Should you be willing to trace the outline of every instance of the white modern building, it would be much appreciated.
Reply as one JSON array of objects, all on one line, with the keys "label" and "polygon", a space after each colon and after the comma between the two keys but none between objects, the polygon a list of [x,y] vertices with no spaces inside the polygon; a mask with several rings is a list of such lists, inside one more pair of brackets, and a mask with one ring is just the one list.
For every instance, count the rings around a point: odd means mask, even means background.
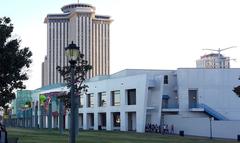
[{"label": "white modern building", "polygon": [[72,41],[80,48],[80,52],[84,54],[87,61],[93,66],[93,70],[90,71],[87,76],[89,78],[99,75],[109,75],[110,71],[110,25],[112,20],[109,16],[103,15],[99,15],[95,14],[95,7],[88,4],[76,3],[78,4],[71,4],[63,6],[61,9],[64,12],[61,14],[48,14],[43,22],[47,24],[47,55],[44,60],[42,64],[42,86],[53,84],[62,83],[64,82],[58,71],[56,69],[57,65],[62,67],[68,65],[67,58],[64,53],[64,48],[68,46]]},{"label": "white modern building", "polygon": [[174,124],[177,130],[175,131],[184,130],[186,134],[192,135],[203,136],[209,136],[212,129],[212,136],[222,138],[237,138],[237,136],[240,132],[240,118],[239,114],[240,110],[239,103],[240,105],[240,98],[232,91],[234,87],[240,84],[240,82],[238,79],[240,75],[240,69],[194,69],[177,69],[177,90],[179,98],[179,112],[175,115],[165,115],[164,119],[165,123],[170,124]]},{"label": "white modern building", "polygon": [[[89,87],[88,94],[80,95],[79,121],[79,128],[86,130],[97,130],[102,129],[111,131],[112,130],[128,131],[145,132],[145,125],[149,123],[160,125],[166,124],[170,125],[174,125],[174,132],[177,134],[182,131],[189,135],[204,136],[210,137],[210,130],[213,137],[226,138],[230,138],[235,139],[240,132],[240,98],[232,91],[234,87],[240,85],[240,81],[238,79],[240,75],[240,69],[220,69],[180,68],[176,70],[145,70],[127,69],[108,76],[99,76],[89,79],[86,83]],[[38,97],[43,94],[47,95],[69,90],[65,87],[59,85],[54,87],[38,89],[33,94],[35,102],[39,103]],[[52,128],[59,127],[58,113],[52,119]],[[65,118],[65,128],[69,128],[69,111],[66,111]],[[44,116],[44,127],[48,127],[47,122],[47,116]],[[58,105],[54,104],[56,109],[50,110],[57,113]],[[37,118],[39,123],[40,117]]]},{"label": "white modern building", "polygon": [[201,56],[201,58],[196,61],[196,64],[197,68],[230,68],[230,58],[228,57],[223,56],[222,54],[212,53],[210,54],[209,54]]},{"label": "white modern building", "polygon": [[145,123],[151,123],[160,124],[161,116],[161,105],[162,97],[157,95],[161,95],[168,94],[175,95],[174,91],[166,90],[161,90],[164,88],[168,89],[174,87],[174,83],[164,84],[163,81],[164,76],[166,77],[165,82],[169,80],[174,80],[174,77],[171,75],[173,71],[147,70],[124,70],[110,76],[91,78],[87,83],[89,87],[89,94],[85,95],[81,98],[82,108],[79,109],[80,117],[80,126],[84,129],[90,129],[92,128],[97,130],[99,125],[108,130],[113,130],[130,131],[134,130],[138,132],[145,132]]}]

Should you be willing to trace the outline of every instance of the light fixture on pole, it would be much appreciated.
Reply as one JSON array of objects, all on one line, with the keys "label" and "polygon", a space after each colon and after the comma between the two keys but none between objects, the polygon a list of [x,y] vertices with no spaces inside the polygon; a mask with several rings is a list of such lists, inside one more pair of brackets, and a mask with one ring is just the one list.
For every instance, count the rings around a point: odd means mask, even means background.
[{"label": "light fixture on pole", "polygon": [[70,130],[69,131],[69,143],[75,143],[76,141],[76,137],[78,130],[78,115],[79,101],[79,97],[81,94],[81,92],[87,92],[88,87],[84,82],[86,78],[87,72],[92,69],[92,66],[88,64],[88,61],[84,59],[84,54],[80,53],[79,48],[73,42],[67,46],[65,49],[65,53],[67,58],[68,58],[70,65],[71,66],[65,66],[63,67],[57,66],[57,70],[58,70],[60,74],[66,82],[67,83],[67,87],[71,89],[70,90],[69,94],[61,96],[60,98],[64,103],[66,108],[70,108],[71,110]]},{"label": "light fixture on pole", "polygon": [[75,62],[72,64],[75,64],[80,54],[79,49],[79,47],[75,46],[77,45],[73,43],[73,40],[71,44],[69,44],[69,46],[65,48],[65,52],[66,58],[67,56],[71,65],[72,63],[70,62]]},{"label": "light fixture on pole", "polygon": [[79,47],[75,46],[77,45],[73,43],[73,40],[72,43],[67,47],[65,49],[66,56],[68,57],[70,65],[70,72],[71,70],[70,77],[70,91],[71,109],[71,119],[70,123],[69,138],[69,143],[75,143],[76,141],[76,134],[75,129],[76,131],[75,123],[76,115],[75,113],[76,107],[75,93],[75,89],[76,91],[74,84],[75,83],[74,80],[75,71],[77,60],[80,54],[79,51]]},{"label": "light fixture on pole", "polygon": [[212,122],[214,119],[214,117],[209,117],[210,125],[210,139],[212,139]]}]

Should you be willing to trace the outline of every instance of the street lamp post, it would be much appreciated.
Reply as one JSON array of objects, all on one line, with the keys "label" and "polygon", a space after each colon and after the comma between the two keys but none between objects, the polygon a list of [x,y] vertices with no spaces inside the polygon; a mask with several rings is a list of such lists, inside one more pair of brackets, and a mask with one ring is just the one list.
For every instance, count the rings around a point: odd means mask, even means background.
[{"label": "street lamp post", "polygon": [[70,122],[69,139],[69,143],[75,143],[77,131],[78,131],[78,116],[79,100],[80,100],[78,96],[79,96],[81,92],[87,92],[87,90],[88,86],[84,84],[86,77],[87,72],[92,69],[92,66],[88,64],[88,61],[84,59],[84,54],[80,53],[79,48],[72,42],[69,46],[65,48],[65,52],[70,64],[70,66],[65,66],[63,67],[57,66],[57,70],[59,71],[61,76],[63,76],[64,80],[67,81],[67,85],[70,89],[70,93],[69,91],[70,96],[66,95],[61,96],[61,97],[64,101],[65,107],[71,109],[70,118],[71,116]]},{"label": "street lamp post", "polygon": [[75,124],[76,118],[75,109],[76,111],[75,94],[75,85],[74,87],[75,80],[74,82],[75,69],[77,61],[78,58],[80,54],[79,51],[79,47],[78,47],[72,42],[69,46],[65,48],[66,56],[68,57],[70,65],[70,94],[71,108],[71,112],[70,114],[71,118],[70,122],[69,139],[69,143],[75,143],[76,141],[76,129]]},{"label": "street lamp post", "polygon": [[60,99],[60,101],[59,105],[60,103],[59,108],[59,130],[62,135],[63,133],[63,105],[64,107],[63,103],[63,99]]},{"label": "street lamp post", "polygon": [[212,120],[214,120],[214,118],[213,117],[209,117],[210,125],[210,139],[212,139]]}]

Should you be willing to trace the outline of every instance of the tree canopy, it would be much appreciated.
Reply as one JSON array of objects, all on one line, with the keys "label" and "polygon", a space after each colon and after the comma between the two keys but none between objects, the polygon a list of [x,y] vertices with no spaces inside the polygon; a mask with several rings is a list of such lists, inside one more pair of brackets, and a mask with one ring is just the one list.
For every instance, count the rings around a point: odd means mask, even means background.
[{"label": "tree canopy", "polygon": [[16,89],[22,89],[26,88],[22,81],[29,79],[28,78],[27,72],[32,62],[31,58],[32,54],[32,52],[27,47],[23,48],[20,49],[20,42],[22,42],[18,39],[13,39],[11,38],[11,34],[13,31],[13,24],[11,23],[11,19],[7,17],[2,17],[4,18],[0,18],[0,106],[4,107],[6,103],[7,103],[13,99],[15,99],[15,95],[14,91],[16,91]]},{"label": "tree canopy", "polygon": [[[80,55],[77,60],[76,62],[77,64],[75,68],[74,69],[74,77],[75,77],[74,81],[72,81],[71,80],[71,66],[67,66],[63,67],[57,66],[57,68],[56,68],[59,72],[62,77],[63,75],[64,80],[67,82],[67,86],[70,88],[71,87],[71,83],[73,82],[75,88],[74,90],[74,94],[80,96],[81,92],[85,92],[86,94],[88,86],[84,84],[84,82],[86,78],[87,72],[91,70],[92,68],[92,67],[89,63],[88,65],[88,61],[84,59],[84,54],[80,53]],[[70,91],[68,94],[64,94],[58,97],[58,98],[62,99],[64,103],[66,108],[71,108],[70,95]],[[79,104],[78,102],[77,104]]]},{"label": "tree canopy", "polygon": [[236,86],[238,87],[234,87],[233,92],[235,92],[235,93],[239,98],[240,96],[240,86]]}]

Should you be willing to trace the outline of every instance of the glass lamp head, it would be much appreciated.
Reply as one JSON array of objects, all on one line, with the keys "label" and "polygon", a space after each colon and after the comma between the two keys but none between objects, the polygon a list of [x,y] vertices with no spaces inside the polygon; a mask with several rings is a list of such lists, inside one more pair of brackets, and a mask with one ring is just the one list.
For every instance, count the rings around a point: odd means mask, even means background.
[{"label": "glass lamp head", "polygon": [[73,43],[73,40],[72,43],[68,45],[69,46],[65,48],[65,53],[66,55],[69,59],[69,61],[76,61],[80,54],[79,51],[79,47],[75,46],[77,45]]}]

